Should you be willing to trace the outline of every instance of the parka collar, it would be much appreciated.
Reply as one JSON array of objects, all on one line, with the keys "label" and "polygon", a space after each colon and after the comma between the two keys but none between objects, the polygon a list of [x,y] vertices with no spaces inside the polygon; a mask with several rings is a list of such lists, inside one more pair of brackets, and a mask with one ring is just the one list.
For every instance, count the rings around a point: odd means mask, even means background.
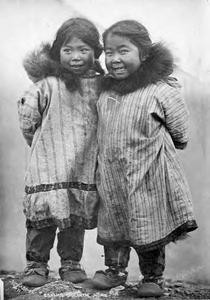
[{"label": "parka collar", "polygon": [[[62,79],[65,83],[67,88],[71,91],[80,90],[80,78],[79,78],[64,68],[62,66],[59,62],[52,60],[50,56],[50,49],[51,47],[49,43],[43,44],[37,49],[28,54],[23,61],[23,65],[26,72],[30,79],[34,82],[39,81],[49,76],[54,76]],[[91,69],[86,72],[81,78],[90,78],[94,77],[98,74],[96,69]],[[98,68],[100,71],[100,64]]]},{"label": "parka collar", "polygon": [[148,86],[150,84],[155,83],[159,81],[163,81],[170,82],[170,75],[173,71],[174,66],[173,63],[173,58],[169,50],[164,46],[160,43],[158,43],[153,45],[147,58],[141,65],[138,70],[129,76],[129,77],[122,80],[118,80],[109,75],[110,74],[106,75],[102,82],[102,90],[111,90],[118,93],[118,94],[122,95],[133,92],[138,89]]}]

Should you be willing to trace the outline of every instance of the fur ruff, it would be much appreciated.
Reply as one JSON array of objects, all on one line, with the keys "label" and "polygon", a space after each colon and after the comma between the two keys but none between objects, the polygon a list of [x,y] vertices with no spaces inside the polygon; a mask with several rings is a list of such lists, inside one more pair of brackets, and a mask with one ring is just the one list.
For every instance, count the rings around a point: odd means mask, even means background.
[{"label": "fur ruff", "polygon": [[[48,43],[43,44],[37,49],[28,54],[23,61],[23,66],[29,78],[34,82],[39,81],[49,76],[53,76],[61,78],[65,83],[67,88],[71,91],[79,90],[79,78],[64,68],[62,66],[60,63],[50,58],[50,53],[51,45]],[[98,61],[96,60],[93,70],[92,69],[94,77],[96,72],[103,74],[104,72],[100,65]]]},{"label": "fur ruff", "polygon": [[147,58],[141,65],[137,71],[132,74],[128,77],[122,80],[118,80],[114,78],[108,74],[102,81],[102,90],[111,90],[116,92],[122,95],[133,92],[139,88],[143,88],[151,84],[157,83],[159,81],[164,81],[170,84],[174,84],[171,82],[173,81],[172,77],[169,77],[172,72],[174,67],[172,54],[167,48],[160,43],[153,44],[153,45]]}]

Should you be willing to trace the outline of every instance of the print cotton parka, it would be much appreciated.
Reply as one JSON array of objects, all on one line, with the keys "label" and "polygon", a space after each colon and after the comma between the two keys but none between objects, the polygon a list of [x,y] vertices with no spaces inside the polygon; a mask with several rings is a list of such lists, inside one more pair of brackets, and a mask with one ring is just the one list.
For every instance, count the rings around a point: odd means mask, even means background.
[{"label": "print cotton parka", "polygon": [[[127,80],[123,83],[113,82],[113,78],[109,79],[110,89],[105,85],[105,91],[101,93],[97,106],[99,115],[98,138],[99,143],[98,176],[97,185],[101,200],[99,209],[98,226],[98,242],[103,245],[119,245],[136,247],[143,251],[147,251],[175,240],[182,234],[197,228],[193,213],[190,190],[181,165],[176,148],[184,148],[188,141],[188,112],[180,91],[180,87],[172,80],[166,80],[161,76],[152,82],[148,79],[155,78],[153,72],[157,72],[161,65],[163,75],[168,71],[165,62],[166,58],[163,54],[164,49],[160,47],[151,64],[151,69],[147,68],[147,74],[142,73],[145,84],[141,86],[141,81],[138,77],[135,81]],[[132,88],[132,84],[139,81],[139,88]],[[123,94],[120,89],[124,88]],[[126,93],[126,87],[129,92]]]},{"label": "print cotton parka", "polygon": [[25,67],[30,77],[36,81],[24,94],[18,102],[18,110],[21,130],[27,142],[30,146],[30,155],[25,180],[24,212],[27,220],[27,225],[39,228],[56,224],[61,229],[71,226],[72,222],[89,229],[95,227],[97,222],[97,216],[98,194],[96,190],[95,177],[96,165],[98,149],[96,137],[97,123],[97,114],[96,105],[99,94],[99,84],[100,78],[93,69],[79,79],[80,90],[70,91],[62,79],[58,76],[53,76],[57,71],[49,57],[45,47],[34,53],[25,61]]}]

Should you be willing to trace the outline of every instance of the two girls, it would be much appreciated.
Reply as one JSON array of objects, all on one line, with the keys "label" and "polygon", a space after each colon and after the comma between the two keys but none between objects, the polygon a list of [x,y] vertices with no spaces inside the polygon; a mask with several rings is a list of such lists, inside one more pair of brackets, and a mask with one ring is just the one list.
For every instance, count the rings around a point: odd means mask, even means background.
[{"label": "two girls", "polygon": [[[102,289],[111,288],[125,283],[127,276],[126,268],[129,260],[130,246],[136,250],[143,279],[137,291],[140,297],[163,295],[163,275],[165,267],[165,247],[169,242],[177,240],[188,232],[196,229],[197,225],[193,215],[190,191],[175,149],[185,149],[188,139],[188,113],[180,92],[180,87],[170,75],[173,71],[173,60],[169,51],[161,43],[153,44],[145,27],[136,21],[128,20],[116,23],[106,30],[103,36],[107,69],[109,73],[102,82],[102,92],[97,105],[99,117],[98,130],[98,140],[99,146],[97,187],[101,198],[98,217],[98,243],[104,246],[106,271],[97,271],[93,279],[94,286]],[[25,276],[25,284],[30,285],[36,280],[41,284],[46,283],[47,265],[57,226],[61,229],[58,235],[58,251],[61,257],[60,277],[77,283],[87,277],[79,265],[83,247],[84,227],[93,228],[91,215],[97,212],[94,205],[97,197],[94,178],[97,152],[96,131],[97,114],[95,106],[99,93],[94,61],[101,53],[97,31],[86,21],[77,19],[66,22],[57,33],[57,37],[49,51],[49,59],[42,58],[38,63],[38,74],[45,78],[34,85],[19,103],[21,127],[28,143],[32,146],[31,158],[26,178],[26,188],[25,211],[27,219],[27,254],[28,266]],[[49,67],[43,75],[43,66]],[[34,77],[34,68],[29,76]],[[83,58],[79,58],[78,51]]]}]

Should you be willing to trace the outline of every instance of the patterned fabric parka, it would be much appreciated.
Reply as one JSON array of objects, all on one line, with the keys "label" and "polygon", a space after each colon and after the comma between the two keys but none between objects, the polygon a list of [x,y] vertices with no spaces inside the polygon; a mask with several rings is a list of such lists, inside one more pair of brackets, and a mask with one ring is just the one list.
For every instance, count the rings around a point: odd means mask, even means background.
[{"label": "patterned fabric parka", "polygon": [[37,73],[36,81],[24,94],[18,102],[18,110],[21,130],[27,142],[31,147],[29,160],[25,178],[24,212],[27,220],[27,224],[33,227],[40,228],[56,224],[61,230],[65,228],[70,227],[73,222],[87,229],[95,228],[97,223],[98,194],[96,189],[95,176],[98,149],[96,136],[97,124],[97,114],[96,105],[99,95],[100,76],[92,70],[79,79],[80,89],[72,92],[67,89],[63,80],[56,76],[46,76],[49,72],[49,66],[51,62],[47,61],[47,68],[39,69],[44,56],[48,60],[48,55],[41,50],[37,53],[34,53],[25,66],[29,76]]},{"label": "patterned fabric parka", "polygon": [[[127,93],[122,94],[112,85],[110,89],[106,88],[101,94],[97,105],[99,117],[98,136],[99,145],[98,174],[97,186],[101,198],[100,202],[98,222],[98,243],[109,246],[116,244],[124,246],[133,246],[143,251],[147,251],[175,240],[187,232],[197,228],[193,212],[190,190],[181,165],[176,148],[184,148],[188,140],[188,121],[189,115],[180,91],[180,86],[170,79],[166,81],[161,78],[157,78],[156,82],[148,83]],[[156,54],[156,65],[161,66],[161,56]],[[125,83],[130,91],[132,83],[128,79]],[[150,69],[155,70],[154,62]],[[162,64],[163,72],[165,67],[163,60]],[[147,76],[150,71],[147,69]]]}]

